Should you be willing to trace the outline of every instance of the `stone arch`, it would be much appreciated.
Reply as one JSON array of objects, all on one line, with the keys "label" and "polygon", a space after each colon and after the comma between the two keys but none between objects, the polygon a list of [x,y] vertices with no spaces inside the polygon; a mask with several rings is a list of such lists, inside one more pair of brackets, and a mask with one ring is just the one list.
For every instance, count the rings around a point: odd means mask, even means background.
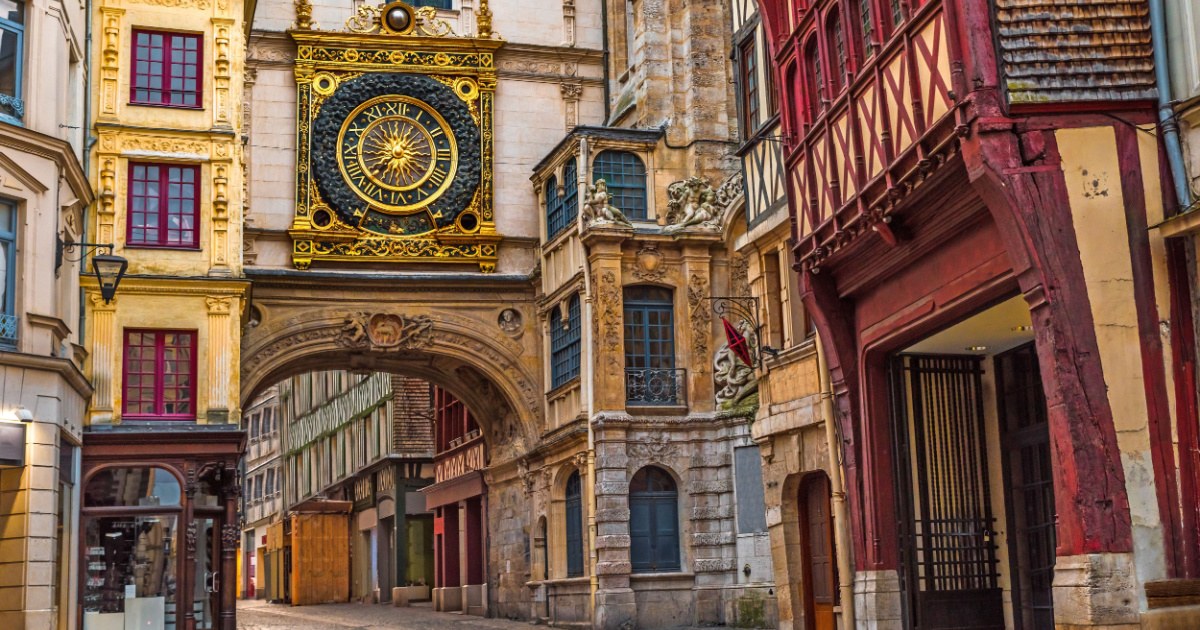
[{"label": "stone arch", "polygon": [[389,309],[373,312],[356,305],[307,308],[302,305],[259,305],[264,321],[244,334],[241,367],[241,403],[246,404],[262,389],[284,378],[305,372],[336,368],[369,371],[384,371],[419,377],[448,390],[466,404],[481,424],[492,464],[518,457],[535,445],[541,424],[540,381],[530,367],[538,361],[536,353],[527,353],[523,344],[500,333],[487,335],[488,322],[452,313],[434,312],[410,316]]}]

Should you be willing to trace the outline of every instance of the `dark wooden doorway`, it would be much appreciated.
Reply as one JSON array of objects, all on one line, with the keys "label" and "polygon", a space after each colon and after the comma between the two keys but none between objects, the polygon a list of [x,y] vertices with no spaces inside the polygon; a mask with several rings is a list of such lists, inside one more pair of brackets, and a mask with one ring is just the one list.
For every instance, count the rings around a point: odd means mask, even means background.
[{"label": "dark wooden doorway", "polygon": [[830,480],[824,472],[810,474],[800,485],[798,503],[801,513],[800,523],[804,569],[803,579],[806,586],[804,596],[806,628],[810,630],[832,630],[836,627],[834,609],[837,604],[838,589],[833,536],[833,526],[830,505]]},{"label": "dark wooden doorway", "polygon": [[999,586],[984,429],[981,357],[954,355],[896,355],[891,366],[893,432],[896,468],[896,487],[900,557],[900,576],[905,598],[906,627],[917,629],[1004,629],[1002,592]]},{"label": "dark wooden doorway", "polygon": [[995,357],[997,404],[1003,452],[1007,521],[1010,534],[1008,541],[1012,580],[1014,622],[1016,630],[1054,629],[1052,589],[1055,560],[1055,504],[1046,402],[1034,345],[1030,343]]}]

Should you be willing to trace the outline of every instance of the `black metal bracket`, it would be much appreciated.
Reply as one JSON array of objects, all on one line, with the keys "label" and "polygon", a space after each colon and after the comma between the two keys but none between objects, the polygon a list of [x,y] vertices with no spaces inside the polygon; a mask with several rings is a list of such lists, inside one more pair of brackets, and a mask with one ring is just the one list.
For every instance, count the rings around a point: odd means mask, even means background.
[{"label": "black metal bracket", "polygon": [[[758,341],[758,347],[751,347],[752,357],[758,368],[762,367],[764,353],[769,354],[773,357],[778,355],[780,351],[763,343],[761,333],[764,325],[759,321],[759,298],[755,296],[715,296],[707,298],[711,303],[713,313],[720,317],[746,320],[750,325]],[[732,322],[736,327],[736,321]]]},{"label": "black metal bracket", "polygon": [[[65,242],[60,235],[57,239],[56,249],[55,268],[56,273],[61,266],[64,260],[71,262],[78,262],[90,254],[95,253],[103,249],[107,249],[109,254],[112,254],[115,248],[114,244],[106,244],[79,242]],[[78,258],[67,258],[65,253],[77,247],[84,249]]]}]

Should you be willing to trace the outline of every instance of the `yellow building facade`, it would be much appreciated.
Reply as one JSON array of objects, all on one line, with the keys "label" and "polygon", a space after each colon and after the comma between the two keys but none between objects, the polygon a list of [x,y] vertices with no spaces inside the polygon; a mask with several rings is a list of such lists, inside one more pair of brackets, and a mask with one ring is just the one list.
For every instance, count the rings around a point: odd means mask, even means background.
[{"label": "yellow building facade", "polygon": [[[164,627],[232,628],[238,530],[237,510],[240,488],[237,466],[246,441],[239,424],[239,342],[249,284],[242,275],[241,238],[244,193],[241,131],[245,48],[243,3],[226,0],[106,0],[93,4],[92,68],[90,174],[96,196],[87,216],[88,241],[112,246],[129,263],[114,300],[104,301],[94,280],[85,279],[87,374],[95,385],[83,432],[80,597],[83,628],[153,618]],[[219,589],[212,575],[230,576]]]}]

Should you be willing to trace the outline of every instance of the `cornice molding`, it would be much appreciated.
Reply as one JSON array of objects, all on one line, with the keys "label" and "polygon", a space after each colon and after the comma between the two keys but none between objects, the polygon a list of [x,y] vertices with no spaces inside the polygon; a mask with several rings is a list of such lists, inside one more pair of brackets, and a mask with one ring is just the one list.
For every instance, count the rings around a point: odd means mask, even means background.
[{"label": "cornice molding", "polygon": [[93,192],[85,174],[69,143],[63,140],[14,125],[0,124],[0,148],[10,148],[18,151],[43,157],[54,162],[62,169],[62,176],[70,186],[73,194],[79,199],[89,204],[94,200]]},{"label": "cornice molding", "polygon": [[0,351],[0,365],[8,367],[30,369],[58,373],[83,399],[90,399],[94,391],[93,386],[74,363],[67,359],[55,357],[49,357],[16,352]]}]

